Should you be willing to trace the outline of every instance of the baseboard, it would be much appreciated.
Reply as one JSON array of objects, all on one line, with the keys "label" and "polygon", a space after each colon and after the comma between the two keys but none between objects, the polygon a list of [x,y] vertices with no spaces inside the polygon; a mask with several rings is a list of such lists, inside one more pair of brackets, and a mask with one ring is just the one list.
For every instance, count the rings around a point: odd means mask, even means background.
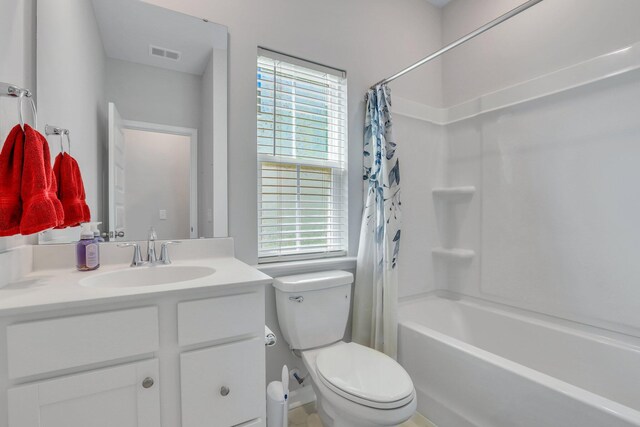
[{"label": "baseboard", "polygon": [[315,401],[316,397],[311,385],[307,385],[307,386],[299,388],[290,392],[289,399],[289,410],[294,409],[300,406],[302,406]]}]

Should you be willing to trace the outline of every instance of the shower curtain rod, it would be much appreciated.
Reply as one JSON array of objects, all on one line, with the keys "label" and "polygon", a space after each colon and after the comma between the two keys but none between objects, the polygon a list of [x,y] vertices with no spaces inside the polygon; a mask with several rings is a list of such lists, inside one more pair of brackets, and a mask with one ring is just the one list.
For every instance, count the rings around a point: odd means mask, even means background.
[{"label": "shower curtain rod", "polygon": [[417,68],[468,41],[496,26],[535,5],[543,1],[544,0],[530,0],[495,19],[441,49],[433,53],[414,64],[395,74],[372,85],[370,89],[373,89],[379,85],[385,84],[390,82]]}]

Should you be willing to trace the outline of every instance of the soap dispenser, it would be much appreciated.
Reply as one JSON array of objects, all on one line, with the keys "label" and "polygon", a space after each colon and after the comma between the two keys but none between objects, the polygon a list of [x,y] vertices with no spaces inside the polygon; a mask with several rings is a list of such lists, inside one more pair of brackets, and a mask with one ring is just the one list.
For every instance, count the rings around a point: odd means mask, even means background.
[{"label": "soap dispenser", "polygon": [[103,237],[102,237],[99,229],[99,225],[103,223],[101,222],[92,222],[88,223],[91,224],[91,229],[97,242],[101,243],[105,241]]},{"label": "soap dispenser", "polygon": [[99,246],[99,241],[94,237],[94,233],[92,230],[91,223],[83,223],[81,226],[81,232],[80,241],[76,244],[77,267],[78,271],[90,271],[98,269],[100,265]]}]

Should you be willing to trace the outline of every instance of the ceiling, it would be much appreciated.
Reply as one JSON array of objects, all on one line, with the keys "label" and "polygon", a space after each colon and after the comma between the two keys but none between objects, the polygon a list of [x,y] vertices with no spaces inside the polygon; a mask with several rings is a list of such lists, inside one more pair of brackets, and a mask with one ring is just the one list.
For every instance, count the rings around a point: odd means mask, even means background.
[{"label": "ceiling", "polygon": [[435,6],[439,7],[443,7],[444,6],[451,1],[449,0],[426,0],[428,1]]},{"label": "ceiling", "polygon": [[[155,6],[136,0],[92,0],[94,11],[107,57],[191,74],[202,75],[209,61],[213,48],[226,48],[227,40],[227,31],[226,27]],[[180,53],[180,60],[176,61],[169,59],[150,55],[150,45],[159,47]]]}]

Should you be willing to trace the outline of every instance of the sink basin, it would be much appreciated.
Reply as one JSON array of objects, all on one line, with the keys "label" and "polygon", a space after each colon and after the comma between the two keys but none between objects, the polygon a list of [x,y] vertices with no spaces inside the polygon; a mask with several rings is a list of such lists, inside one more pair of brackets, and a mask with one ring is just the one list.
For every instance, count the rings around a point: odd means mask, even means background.
[{"label": "sink basin", "polygon": [[81,286],[107,288],[142,287],[160,285],[193,280],[205,277],[215,273],[215,269],[207,267],[197,266],[152,266],[134,267],[89,277],[80,280]]}]

